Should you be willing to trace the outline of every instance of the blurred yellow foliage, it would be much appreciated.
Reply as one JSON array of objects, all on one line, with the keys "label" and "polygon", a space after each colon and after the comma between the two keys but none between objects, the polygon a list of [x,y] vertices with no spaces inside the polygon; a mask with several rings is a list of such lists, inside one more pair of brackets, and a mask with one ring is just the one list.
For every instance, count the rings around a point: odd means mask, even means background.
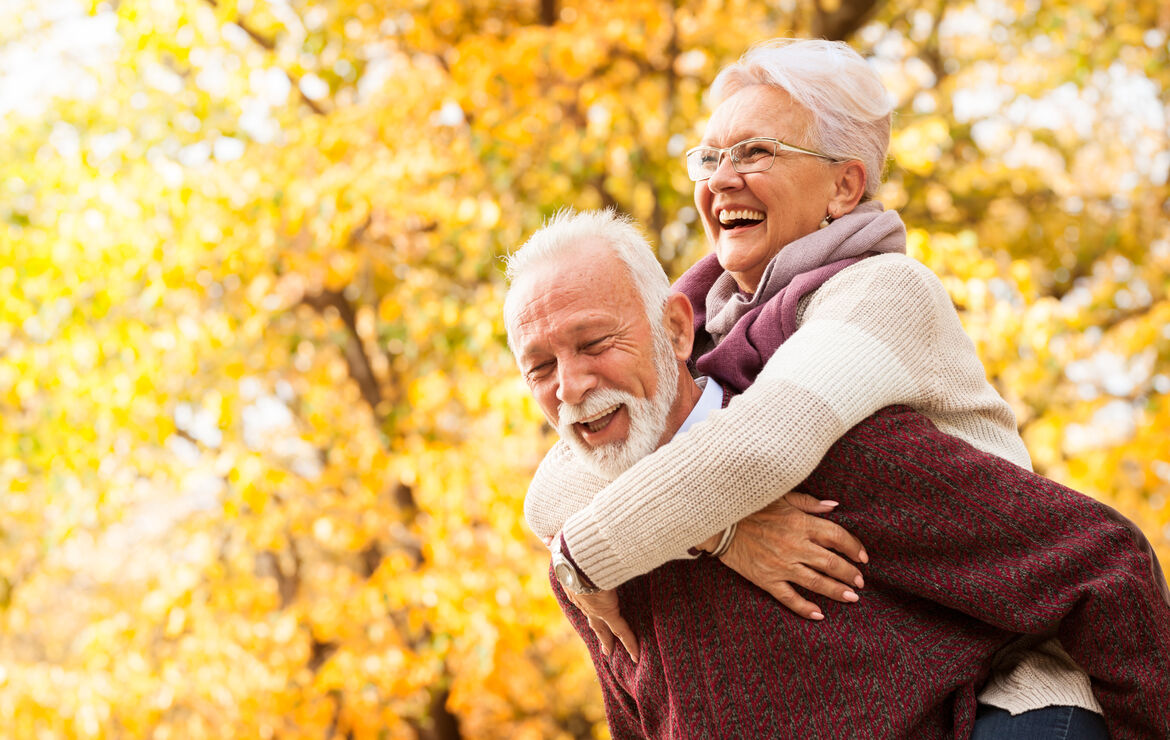
[{"label": "blurred yellow foliage", "polygon": [[910,251],[943,277],[994,383],[1015,408],[1038,470],[1115,506],[1139,523],[1170,561],[1170,307],[1166,112],[1168,17],[1151,5],[1003,2],[992,19],[978,2],[819,0],[771,3],[418,0],[203,0],[40,3],[17,0],[3,50],[38,55],[43,89],[0,87],[0,218],[0,585],[0,727],[12,738],[583,738],[607,736],[598,691],[582,646],[549,594],[546,552],[521,521],[525,485],[552,439],[503,342],[501,258],[558,208],[614,205],[642,221],[673,276],[705,253],[680,155],[701,135],[704,90],[720,67],[756,41],[783,34],[845,37],[871,58],[898,98],[891,166],[880,196],[910,225]]}]

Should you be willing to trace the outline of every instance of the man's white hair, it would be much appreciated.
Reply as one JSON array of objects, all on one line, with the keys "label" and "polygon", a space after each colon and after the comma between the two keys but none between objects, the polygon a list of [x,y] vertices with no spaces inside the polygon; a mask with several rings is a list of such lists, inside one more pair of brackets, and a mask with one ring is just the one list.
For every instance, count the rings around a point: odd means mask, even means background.
[{"label": "man's white hair", "polygon": [[652,328],[661,325],[667,300],[671,292],[669,280],[647,239],[629,218],[611,208],[579,212],[567,207],[556,213],[518,249],[506,257],[506,275],[511,285],[504,302],[504,316],[510,349],[515,353],[512,338],[514,319],[521,306],[517,306],[514,287],[522,277],[536,267],[564,260],[568,256],[607,247],[625,264],[636,291],[643,301],[648,319]]},{"label": "man's white hair", "polygon": [[709,92],[711,104],[715,106],[745,87],[760,84],[781,88],[812,114],[813,123],[809,141],[800,143],[837,159],[858,159],[864,164],[866,175],[866,200],[875,195],[884,171],[890,140],[893,107],[891,97],[876,73],[859,54],[845,43],[824,40],[774,39],[753,46],[736,62],[723,69],[712,84]]}]

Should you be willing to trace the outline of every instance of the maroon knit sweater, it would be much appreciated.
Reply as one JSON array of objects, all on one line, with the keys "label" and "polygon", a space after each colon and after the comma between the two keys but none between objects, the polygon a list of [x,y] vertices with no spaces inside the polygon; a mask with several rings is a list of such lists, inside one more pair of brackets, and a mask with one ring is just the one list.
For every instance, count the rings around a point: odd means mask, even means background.
[{"label": "maroon knit sweater", "polygon": [[[836,442],[799,490],[842,503],[829,517],[862,539],[870,555],[861,602],[848,605],[805,592],[827,617],[820,622],[806,621],[714,559],[670,562],[619,587],[622,612],[639,639],[641,660],[636,666],[620,648],[606,658],[585,619],[552,578],[557,599],[590,650],[601,684],[613,738],[966,738],[973,726],[977,695],[997,650],[1022,635],[1057,635],[1073,659],[1089,673],[1113,738],[1170,738],[1170,595],[1155,556],[1139,530],[1114,511],[1096,501],[939,431],[927,418],[905,407],[890,407],[871,416]],[[705,366],[720,381],[737,388],[735,373],[752,377],[791,330],[792,320],[756,324],[748,351],[729,335],[718,361]],[[788,295],[786,311],[795,311],[799,296]]]},{"label": "maroon knit sweater", "polygon": [[618,588],[622,612],[639,639],[641,661],[635,666],[621,648],[605,657],[586,621],[553,581],[558,600],[589,648],[602,685],[611,732],[615,738],[748,738],[779,737],[966,738],[972,730],[977,696],[996,651],[1017,636],[1056,634],[1073,659],[1089,673],[1113,738],[1170,738],[1170,604],[1158,566],[1129,523],[1100,503],[941,432],[925,417],[905,407],[890,407],[859,424],[834,445],[800,491],[842,502],[830,518],[860,537],[870,555],[861,602],[848,605],[805,592],[827,617],[822,622],[805,621],[713,558],[671,562]]}]

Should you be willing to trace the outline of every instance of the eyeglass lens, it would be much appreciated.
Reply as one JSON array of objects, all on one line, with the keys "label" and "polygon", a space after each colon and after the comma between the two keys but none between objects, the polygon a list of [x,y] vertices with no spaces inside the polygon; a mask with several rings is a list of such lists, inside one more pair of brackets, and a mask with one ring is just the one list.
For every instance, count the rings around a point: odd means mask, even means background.
[{"label": "eyeglass lens", "polygon": [[692,151],[687,159],[688,173],[693,180],[707,179],[713,175],[718,168],[724,151],[730,155],[734,170],[740,173],[749,173],[765,170],[769,168],[775,155],[775,146],[773,142],[762,140],[748,140],[734,145],[726,150],[714,148],[703,148]]}]

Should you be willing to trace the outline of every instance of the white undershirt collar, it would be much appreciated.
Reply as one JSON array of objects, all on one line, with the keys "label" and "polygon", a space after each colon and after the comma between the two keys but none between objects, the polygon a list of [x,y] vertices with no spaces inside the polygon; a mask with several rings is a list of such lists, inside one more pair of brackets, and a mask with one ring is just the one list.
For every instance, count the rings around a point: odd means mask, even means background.
[{"label": "white undershirt collar", "polygon": [[707,418],[710,413],[723,407],[723,390],[719,384],[710,377],[696,378],[696,382],[701,384],[705,381],[703,392],[688,416],[673,437],[677,437],[685,432],[692,426]]}]

